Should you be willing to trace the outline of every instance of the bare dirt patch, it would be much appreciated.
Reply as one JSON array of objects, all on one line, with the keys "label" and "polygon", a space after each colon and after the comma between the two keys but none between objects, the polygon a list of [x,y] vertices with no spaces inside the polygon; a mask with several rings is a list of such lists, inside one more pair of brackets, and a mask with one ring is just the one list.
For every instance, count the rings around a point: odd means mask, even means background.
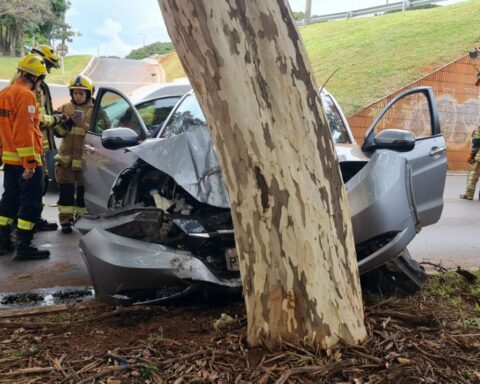
[{"label": "bare dirt patch", "polygon": [[[278,351],[249,347],[246,341],[246,324],[244,306],[241,300],[195,298],[165,307],[147,307],[113,308],[97,302],[84,303],[26,312],[0,311],[0,383],[106,383],[110,384],[129,383],[405,383],[480,383],[480,282],[469,283],[460,276],[452,273],[435,277],[426,289],[414,296],[382,298],[377,296],[366,296],[366,323],[370,337],[364,345],[357,347],[342,346],[328,351],[321,351],[302,343],[283,343]],[[229,315],[232,319],[218,322],[223,313]]]}]

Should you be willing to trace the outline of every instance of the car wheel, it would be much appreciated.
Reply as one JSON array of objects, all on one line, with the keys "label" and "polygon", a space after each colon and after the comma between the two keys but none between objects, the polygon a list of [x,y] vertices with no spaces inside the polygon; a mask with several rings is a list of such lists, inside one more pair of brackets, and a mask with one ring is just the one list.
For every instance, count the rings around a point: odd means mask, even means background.
[{"label": "car wheel", "polygon": [[420,290],[426,281],[427,276],[423,268],[414,260],[411,257],[408,249],[405,249],[398,257],[382,266],[362,276],[362,284],[363,288],[370,291],[382,293],[392,293],[400,290],[406,293],[413,294]]}]

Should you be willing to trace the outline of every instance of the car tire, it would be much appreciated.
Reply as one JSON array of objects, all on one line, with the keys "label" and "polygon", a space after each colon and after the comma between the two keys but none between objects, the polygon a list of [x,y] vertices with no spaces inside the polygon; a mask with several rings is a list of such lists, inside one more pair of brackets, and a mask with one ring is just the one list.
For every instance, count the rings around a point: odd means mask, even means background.
[{"label": "car tire", "polygon": [[362,285],[364,289],[383,294],[393,293],[399,291],[410,294],[413,294],[419,291],[427,280],[427,276],[423,268],[416,261],[411,258],[409,251],[405,248],[399,256],[382,266],[372,271],[367,273],[362,276]]}]

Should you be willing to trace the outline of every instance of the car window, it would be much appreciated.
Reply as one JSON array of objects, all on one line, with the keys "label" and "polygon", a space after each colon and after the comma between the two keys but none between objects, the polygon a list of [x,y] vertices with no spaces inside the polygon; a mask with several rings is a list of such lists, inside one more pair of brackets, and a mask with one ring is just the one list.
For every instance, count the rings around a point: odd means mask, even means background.
[{"label": "car window", "polygon": [[166,138],[186,132],[198,127],[207,126],[206,121],[197,99],[193,94],[186,96],[170,118],[163,130],[160,137]]},{"label": "car window", "polygon": [[[91,132],[100,134],[107,129],[121,127],[125,127],[130,128],[140,135],[143,135],[143,131],[140,123],[136,115],[128,103],[123,97],[116,93],[108,91],[106,91],[101,97],[99,110],[96,117],[95,124],[90,129]],[[110,122],[105,125],[105,121]]]},{"label": "car window", "polygon": [[323,105],[328,121],[331,133],[335,143],[341,144],[344,143],[350,143],[349,135],[348,134],[347,129],[335,104],[330,96],[322,94],[322,101]]},{"label": "car window", "polygon": [[[206,121],[197,99],[192,93],[184,99],[170,118],[161,134],[161,138],[166,138],[183,133],[199,126],[207,126]],[[337,108],[330,96],[322,95],[322,100],[332,134],[333,138],[336,143],[350,143],[348,132]]]},{"label": "car window", "polygon": [[163,123],[166,119],[175,105],[180,100],[181,96],[177,96],[171,97],[162,98],[151,100],[138,104],[136,108],[146,127],[150,134],[159,130]]}]

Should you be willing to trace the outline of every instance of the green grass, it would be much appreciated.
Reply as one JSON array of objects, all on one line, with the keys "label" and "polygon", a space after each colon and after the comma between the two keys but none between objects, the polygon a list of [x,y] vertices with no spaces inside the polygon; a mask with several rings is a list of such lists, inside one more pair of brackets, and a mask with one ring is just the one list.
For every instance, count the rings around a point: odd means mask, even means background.
[{"label": "green grass", "polygon": [[[478,16],[480,12],[480,0],[471,0],[467,2],[443,7],[394,13],[381,16],[360,18],[319,23],[300,28],[300,32],[312,64],[314,74],[320,86],[338,67],[339,70],[328,83],[327,87],[336,97],[346,114],[350,115],[373,102],[422,77],[465,54],[480,43],[480,28],[478,28]],[[178,77],[179,61],[171,59],[164,66],[167,79]],[[477,64],[480,68],[480,57]]]},{"label": "green grass", "polygon": [[166,78],[165,81],[169,82],[174,80],[177,78],[186,77],[185,71],[184,71],[179,59],[176,53],[167,54],[161,64],[164,69]]},{"label": "green grass", "polygon": [[335,96],[343,108],[346,114],[350,114],[419,78],[458,58],[474,48],[480,41],[480,29],[476,27],[480,10],[480,0],[471,0],[464,3],[437,8],[396,13],[373,17],[360,18],[315,24],[300,29],[318,84],[323,83],[334,70],[340,68],[336,75],[330,80],[327,87]]},{"label": "green grass", "polygon": [[[47,78],[47,83],[54,84],[66,84],[76,75],[82,71],[87,65],[91,57],[88,55],[77,55],[73,56],[69,56],[65,57],[63,70],[62,68],[58,69],[53,68]],[[16,71],[16,68],[20,58],[16,57],[4,57],[0,56],[0,79],[11,79]]]}]

